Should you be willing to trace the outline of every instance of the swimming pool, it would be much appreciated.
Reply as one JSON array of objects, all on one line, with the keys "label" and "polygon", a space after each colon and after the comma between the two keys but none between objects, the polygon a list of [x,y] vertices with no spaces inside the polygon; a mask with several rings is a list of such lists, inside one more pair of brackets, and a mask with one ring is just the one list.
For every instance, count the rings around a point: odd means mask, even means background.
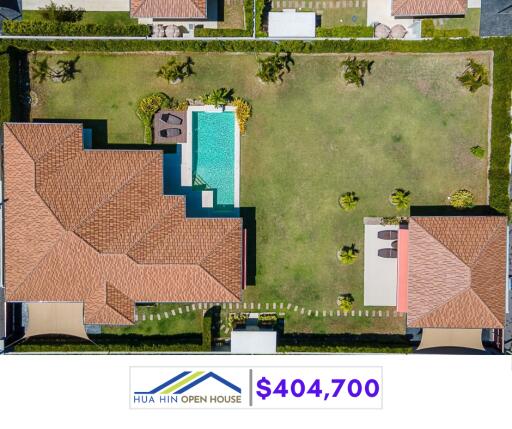
[{"label": "swimming pool", "polygon": [[188,148],[188,159],[184,166],[188,173],[188,182],[194,186],[199,186],[205,190],[214,191],[214,206],[238,207],[238,142],[236,136],[236,128],[235,112],[227,109],[223,112],[217,109],[212,109],[209,105],[202,108],[189,108],[189,113],[192,125],[189,130]]}]

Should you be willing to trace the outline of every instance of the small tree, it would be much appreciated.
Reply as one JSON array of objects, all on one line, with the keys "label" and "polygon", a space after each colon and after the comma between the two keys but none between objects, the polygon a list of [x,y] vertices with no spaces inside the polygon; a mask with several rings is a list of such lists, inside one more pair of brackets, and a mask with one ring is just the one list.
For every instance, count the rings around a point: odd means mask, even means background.
[{"label": "small tree", "polygon": [[221,106],[223,107],[232,101],[233,97],[233,89],[219,88],[201,97],[202,101],[206,104],[213,105],[217,108]]},{"label": "small tree", "polygon": [[184,62],[179,62],[176,57],[171,57],[169,61],[158,70],[157,76],[165,79],[171,84],[176,84],[181,82],[187,77],[191,76],[193,73],[192,65],[194,64],[191,58],[189,56]]},{"label": "small tree", "polygon": [[478,145],[477,146],[473,146],[470,150],[473,155],[478,158],[484,158],[485,154],[485,150],[480,146]]},{"label": "small tree", "polygon": [[371,74],[371,69],[375,61],[364,59],[359,60],[355,57],[350,57],[343,61],[341,65],[344,71],[343,75],[345,80],[348,84],[353,84],[358,87],[362,87],[365,83],[364,78],[366,73]]},{"label": "small tree", "polygon": [[473,202],[474,198],[472,193],[468,190],[464,189],[460,189],[453,193],[449,198],[450,203],[452,207],[459,209],[464,209],[473,207]]},{"label": "small tree", "polygon": [[457,78],[471,93],[475,93],[481,86],[485,85],[489,85],[489,81],[488,72],[486,68],[483,64],[478,63],[471,58],[467,60],[466,68],[463,73],[459,76]]},{"label": "small tree", "polygon": [[282,80],[283,75],[290,72],[290,64],[294,65],[294,61],[289,52],[276,52],[276,53],[265,58],[258,58],[258,68],[257,77],[266,83],[275,83]]},{"label": "small tree", "polygon": [[47,20],[61,22],[77,22],[81,21],[86,10],[82,8],[75,8],[71,5],[62,5],[58,6],[52,0],[49,4],[39,9],[43,18]]},{"label": "small tree", "polygon": [[348,293],[346,294],[340,294],[337,299],[337,305],[339,309],[346,313],[347,313],[352,310],[354,299],[352,295],[353,294]]},{"label": "small tree", "polygon": [[232,104],[236,109],[236,116],[239,126],[241,135],[246,133],[247,123],[252,114],[252,108],[250,104],[245,100],[238,97],[233,100]]},{"label": "small tree", "polygon": [[350,211],[356,208],[359,199],[356,195],[355,192],[347,192],[340,196],[338,201],[341,208],[345,211]]},{"label": "small tree", "polygon": [[410,201],[410,192],[400,188],[396,188],[394,192],[391,194],[390,199],[391,204],[392,204],[398,209],[406,209],[409,207]]},{"label": "small tree", "polygon": [[356,260],[358,256],[359,251],[355,248],[355,244],[353,244],[350,246],[345,245],[339,248],[337,252],[337,257],[340,262],[345,265],[349,265],[354,263]]}]

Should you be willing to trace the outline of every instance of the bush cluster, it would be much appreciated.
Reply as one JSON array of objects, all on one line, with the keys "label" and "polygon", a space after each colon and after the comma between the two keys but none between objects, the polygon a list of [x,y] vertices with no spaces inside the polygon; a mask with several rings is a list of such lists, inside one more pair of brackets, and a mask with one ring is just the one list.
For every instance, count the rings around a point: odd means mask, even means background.
[{"label": "bush cluster", "polygon": [[421,23],[421,36],[425,38],[439,38],[462,37],[470,37],[471,35],[470,31],[466,28],[456,29],[439,29],[435,28],[433,19],[423,19]]},{"label": "bush cluster", "polygon": [[152,93],[140,99],[136,111],[137,115],[142,122],[144,127],[144,144],[151,144],[153,140],[153,135],[152,124],[154,116],[158,111],[164,108],[170,108],[172,101],[165,93]]},{"label": "bush cluster", "polygon": [[10,63],[8,52],[0,53],[0,127],[2,126],[3,122],[7,122],[11,120],[11,107],[9,79]]},{"label": "bush cluster", "polygon": [[373,27],[359,26],[338,26],[336,27],[327,28],[323,27],[318,27],[316,30],[316,37],[330,37],[353,38],[369,38],[373,37],[374,30]]},{"label": "bush cluster", "polygon": [[88,24],[69,22],[47,21],[16,21],[6,20],[3,24],[3,32],[10,35],[47,36],[51,35],[60,36],[122,36],[145,37],[150,34],[149,26],[145,25],[112,25]]}]

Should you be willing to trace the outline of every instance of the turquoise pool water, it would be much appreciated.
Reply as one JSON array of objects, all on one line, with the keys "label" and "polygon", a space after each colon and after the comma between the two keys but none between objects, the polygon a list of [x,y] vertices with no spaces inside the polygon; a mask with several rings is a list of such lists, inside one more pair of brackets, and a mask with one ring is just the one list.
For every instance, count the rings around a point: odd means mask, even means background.
[{"label": "turquoise pool water", "polygon": [[216,193],[215,205],[223,206],[233,206],[235,199],[234,191],[235,175],[235,119],[234,112],[192,112],[193,142],[193,153],[192,157],[193,179],[195,185],[206,185],[207,189],[213,189]]}]

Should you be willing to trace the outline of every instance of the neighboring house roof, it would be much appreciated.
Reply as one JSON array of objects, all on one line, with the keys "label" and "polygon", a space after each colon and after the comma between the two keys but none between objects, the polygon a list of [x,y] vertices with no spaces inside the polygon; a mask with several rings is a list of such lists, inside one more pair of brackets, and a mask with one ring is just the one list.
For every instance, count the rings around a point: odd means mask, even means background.
[{"label": "neighboring house roof", "polygon": [[463,15],[466,13],[467,5],[467,0],[393,0],[391,16],[402,16],[406,17],[421,16],[438,16]]},{"label": "neighboring house roof", "polygon": [[409,224],[409,252],[408,307],[407,323],[409,327],[454,328],[503,328],[505,318],[505,305],[507,244],[507,217],[493,216],[456,216],[454,217],[411,217]]},{"label": "neighboring house roof", "polygon": [[11,124],[4,124],[5,235],[5,280],[7,301],[23,301],[84,302],[85,324],[129,324],[134,322],[134,302],[205,302],[236,301],[240,299],[242,276],[242,219],[186,218],[184,196],[163,196],[163,157],[161,151],[84,150],[82,146],[82,126],[75,124]]},{"label": "neighboring house roof", "polygon": [[130,0],[130,14],[132,17],[143,18],[182,18],[205,19],[207,16],[207,0]]},{"label": "neighboring house roof", "polygon": [[508,36],[512,35],[512,0],[482,0],[481,6],[480,29],[480,36]]}]

